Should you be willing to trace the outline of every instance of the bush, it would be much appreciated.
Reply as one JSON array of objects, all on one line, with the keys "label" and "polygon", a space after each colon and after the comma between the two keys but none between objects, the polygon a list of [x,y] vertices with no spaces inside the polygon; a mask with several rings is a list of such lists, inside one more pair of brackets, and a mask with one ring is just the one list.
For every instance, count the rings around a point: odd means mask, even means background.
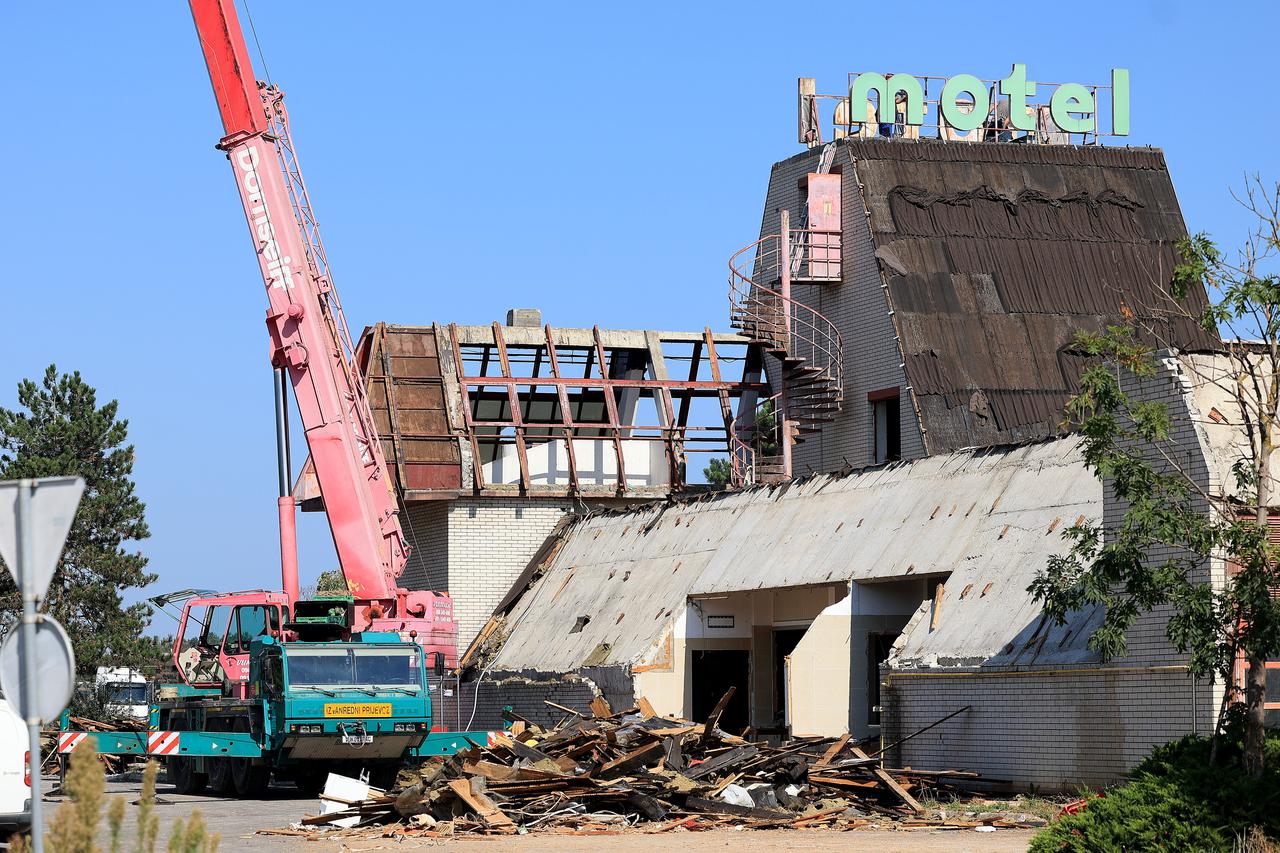
[{"label": "bush", "polygon": [[1057,853],[1061,851],[1097,851],[1103,853],[1138,850],[1183,851],[1231,850],[1241,838],[1257,835],[1257,830],[1273,839],[1280,838],[1280,732],[1270,733],[1266,747],[1266,772],[1261,779],[1246,777],[1241,766],[1242,742],[1234,726],[1221,744],[1218,764],[1209,764],[1210,743],[1207,738],[1189,736],[1157,749],[1132,771],[1130,781],[1107,791],[1105,797],[1092,800],[1081,813],[1060,818],[1033,839],[1029,853]]}]

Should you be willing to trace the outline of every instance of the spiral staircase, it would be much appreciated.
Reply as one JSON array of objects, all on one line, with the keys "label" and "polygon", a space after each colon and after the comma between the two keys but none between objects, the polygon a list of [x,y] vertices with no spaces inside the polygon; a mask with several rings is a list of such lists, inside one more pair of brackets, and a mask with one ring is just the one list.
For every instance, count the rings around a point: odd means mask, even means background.
[{"label": "spiral staircase", "polygon": [[[840,234],[801,227],[765,237],[736,252],[729,261],[730,325],[761,347],[778,362],[782,390],[758,405],[773,404],[773,412],[782,414],[797,445],[835,419],[843,401],[842,348],[840,335],[834,324],[818,311],[786,294],[791,284],[809,284],[839,281]],[[730,439],[734,481],[739,485],[782,480],[787,476],[781,454],[764,455],[759,451],[767,439],[758,429],[759,417],[745,419],[741,415]],[[778,447],[785,438],[780,432],[772,444]]]}]

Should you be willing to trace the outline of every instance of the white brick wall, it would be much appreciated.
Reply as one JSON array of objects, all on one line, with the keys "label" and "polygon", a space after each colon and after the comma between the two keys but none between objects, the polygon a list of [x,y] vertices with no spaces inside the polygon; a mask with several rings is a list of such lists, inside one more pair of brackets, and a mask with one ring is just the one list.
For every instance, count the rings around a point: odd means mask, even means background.
[{"label": "white brick wall", "polygon": [[487,496],[415,503],[408,508],[406,530],[414,549],[403,578],[406,588],[444,590],[451,594],[458,630],[458,651],[465,650],[560,519],[574,508],[570,501],[558,499]]},{"label": "white brick wall", "polygon": [[893,766],[973,770],[988,778],[1074,791],[1081,784],[1098,786],[1116,781],[1156,746],[1192,732],[1209,734],[1216,709],[1211,688],[1203,681],[1192,681],[1184,671],[1133,670],[1118,665],[1111,671],[1011,673],[892,676],[882,691],[885,726],[882,735],[887,745],[969,704],[971,709],[890,751],[888,759]]},{"label": "white brick wall", "polygon": [[406,536],[412,549],[408,563],[401,579],[403,586],[409,589],[429,589],[446,591],[450,588],[447,567],[448,543],[447,519],[448,515],[448,501],[428,501],[412,503],[406,508],[402,506],[401,517]]}]

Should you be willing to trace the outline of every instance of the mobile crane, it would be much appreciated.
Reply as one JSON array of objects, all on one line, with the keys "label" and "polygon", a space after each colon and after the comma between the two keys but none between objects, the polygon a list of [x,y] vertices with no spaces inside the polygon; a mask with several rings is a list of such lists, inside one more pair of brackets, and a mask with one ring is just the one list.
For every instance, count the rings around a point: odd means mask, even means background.
[{"label": "mobile crane", "polygon": [[[386,784],[405,755],[447,754],[490,737],[488,732],[451,733],[433,730],[427,660],[438,673],[456,662],[456,634],[450,598],[442,592],[405,590],[398,583],[410,554],[398,516],[398,505],[291,135],[282,91],[255,79],[233,0],[189,0],[225,133],[217,144],[231,164],[268,298],[266,320],[275,372],[282,591],[257,590],[224,594],[194,589],[152,600],[160,606],[181,605],[173,659],[180,681],[156,687],[148,733],[61,731],[58,750],[65,754],[91,736],[103,753],[144,754],[165,758],[178,791],[258,796],[274,775],[313,789],[324,783],[326,769],[371,773],[374,784]],[[291,387],[311,455],[348,594],[303,601],[299,592],[294,499],[291,495],[286,384]]]}]

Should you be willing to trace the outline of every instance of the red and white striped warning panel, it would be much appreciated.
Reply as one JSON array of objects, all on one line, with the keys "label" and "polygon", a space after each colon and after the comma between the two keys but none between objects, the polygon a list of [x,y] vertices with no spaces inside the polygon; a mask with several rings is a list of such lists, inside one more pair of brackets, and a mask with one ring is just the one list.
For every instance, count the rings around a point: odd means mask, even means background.
[{"label": "red and white striped warning panel", "polygon": [[153,755],[168,755],[177,754],[180,740],[180,733],[171,731],[153,731],[148,733],[147,753]]},{"label": "red and white striped warning panel", "polygon": [[502,734],[501,732],[491,731],[486,732],[487,738],[487,746],[491,747],[497,745],[498,739]]},{"label": "red and white striped warning panel", "polygon": [[88,736],[86,733],[70,732],[60,732],[58,739],[58,752],[63,753],[70,753]]}]

